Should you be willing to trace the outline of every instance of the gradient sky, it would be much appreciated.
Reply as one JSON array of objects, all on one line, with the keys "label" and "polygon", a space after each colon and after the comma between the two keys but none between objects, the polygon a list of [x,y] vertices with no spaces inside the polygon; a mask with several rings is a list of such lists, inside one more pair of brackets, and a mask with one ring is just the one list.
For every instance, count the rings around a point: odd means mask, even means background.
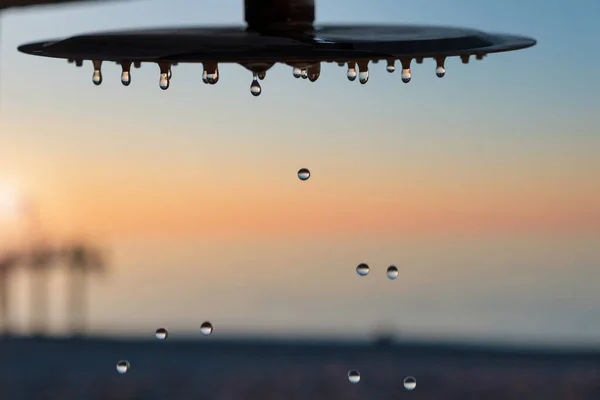
[{"label": "gradient sky", "polygon": [[[289,67],[277,66],[270,70],[259,99],[249,95],[251,74],[240,66],[220,66],[221,79],[215,87],[201,83],[202,66],[176,66],[169,91],[158,88],[158,66],[148,65],[132,72],[132,86],[122,87],[117,65],[105,65],[101,87],[91,84],[92,65],[77,69],[64,61],[26,56],[15,51],[19,44],[88,32],[123,28],[203,24],[242,24],[242,0],[174,0],[129,2],[9,11],[2,16],[0,143],[0,186],[30,196],[40,209],[43,229],[56,238],[86,234],[111,248],[111,273],[92,285],[92,327],[109,332],[151,332],[162,324],[183,332],[193,332],[205,318],[231,332],[367,335],[380,322],[410,334],[514,340],[600,342],[600,245],[600,115],[597,40],[600,35],[600,3],[594,0],[463,1],[321,0],[317,7],[317,22],[419,23],[453,25],[531,36],[539,41],[533,49],[492,56],[463,66],[459,60],[448,60],[446,78],[436,79],[432,60],[413,67],[413,81],[406,86],[380,63],[372,66],[369,84],[348,83],[344,69],[327,63],[317,83],[293,79]],[[5,211],[2,233],[5,244],[21,234],[24,221]],[[353,269],[362,261],[373,266],[369,277],[359,280]],[[385,267],[398,264],[402,275],[394,283],[385,279]],[[312,179],[302,183],[294,175],[301,166],[311,168]],[[19,276],[15,299],[26,295],[26,276]],[[57,304],[54,322],[58,327],[63,316]],[[58,275],[55,303],[62,297]]]}]

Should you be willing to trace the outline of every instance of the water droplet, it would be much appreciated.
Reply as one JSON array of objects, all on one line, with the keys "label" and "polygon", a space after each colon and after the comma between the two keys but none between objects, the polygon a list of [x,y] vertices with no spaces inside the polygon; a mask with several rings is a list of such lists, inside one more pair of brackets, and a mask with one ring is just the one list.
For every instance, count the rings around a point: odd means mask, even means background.
[{"label": "water droplet", "polygon": [[208,84],[208,72],[205,70],[204,70],[202,75],[202,79],[205,84]]},{"label": "water droplet", "polygon": [[415,389],[416,387],[416,380],[414,377],[410,376],[404,379],[404,385],[405,389],[411,391]]},{"label": "water droplet", "polygon": [[360,379],[360,374],[358,370],[350,370],[348,373],[348,378],[350,382],[354,384],[359,383]]},{"label": "water droplet", "polygon": [[70,64],[74,63],[74,60],[72,59],[68,59],[68,63]]},{"label": "water droplet", "polygon": [[355,67],[349,67],[347,73],[347,77],[349,81],[353,81],[356,79],[357,75],[357,73]]},{"label": "water droplet", "polygon": [[337,65],[340,67],[344,67],[345,65],[345,63],[343,62],[337,62]]},{"label": "water droplet", "polygon": [[141,62],[139,61],[137,61],[133,63],[134,67],[137,68],[141,68]]},{"label": "water droplet", "polygon": [[444,67],[442,66],[438,66],[435,71],[438,78],[441,78],[445,76],[446,71]]},{"label": "water droplet", "polygon": [[160,328],[156,330],[155,335],[157,339],[162,340],[166,340],[168,337],[168,330],[165,328]]},{"label": "water droplet", "polygon": [[484,59],[485,55],[483,54],[477,54],[476,56],[476,60],[479,60],[480,61]]},{"label": "water droplet", "polygon": [[77,60],[76,59],[75,64],[77,67],[82,67],[83,63],[83,60]]},{"label": "water droplet", "polygon": [[293,71],[293,76],[298,79],[299,78],[301,78],[302,74],[302,70],[299,68],[294,68]]},{"label": "water droplet", "polygon": [[399,272],[396,266],[392,265],[388,267],[387,272],[387,277],[392,280],[394,280],[398,277],[399,273]]},{"label": "water droplet", "polygon": [[201,333],[205,336],[209,336],[213,331],[213,325],[209,322],[207,321],[202,323],[200,329]]},{"label": "water droplet", "polygon": [[130,86],[128,85],[132,82],[131,81],[130,71],[123,71],[121,75],[121,81],[124,86]]},{"label": "water droplet", "polygon": [[308,76],[308,78],[310,82],[314,82],[317,81],[320,75],[320,73],[318,72],[311,72]]},{"label": "water droplet", "polygon": [[297,173],[299,179],[303,181],[305,181],[309,179],[311,174],[308,168],[301,168]]},{"label": "water droplet", "polygon": [[301,75],[302,79],[307,79],[308,77],[308,70],[306,69],[302,69],[301,71]]},{"label": "water droplet", "polygon": [[97,70],[94,71],[93,78],[93,82],[95,85],[99,85],[102,83],[102,79],[103,80],[101,71],[97,69]]},{"label": "water droplet", "polygon": [[357,266],[356,271],[360,276],[364,276],[368,275],[370,271],[370,268],[366,263],[362,263]]},{"label": "water droplet", "polygon": [[257,74],[259,80],[264,80],[266,77],[267,72],[266,71],[262,71]]},{"label": "water droplet", "polygon": [[131,367],[129,361],[125,360],[120,360],[116,365],[117,372],[120,374],[124,374],[128,372]]},{"label": "water droplet", "polygon": [[213,69],[215,70],[211,72],[213,73],[208,73],[206,77],[206,80],[208,84],[215,85],[219,80],[219,74],[218,69]]},{"label": "water droplet", "polygon": [[379,60],[378,59],[374,59],[373,58],[372,63],[375,64],[379,63]]},{"label": "water droplet", "polygon": [[410,68],[404,68],[406,69],[402,69],[401,78],[404,83],[409,83],[411,79],[412,76]]},{"label": "water droplet", "polygon": [[168,89],[169,87],[170,82],[168,78],[168,73],[166,72],[160,74],[160,78],[159,83],[160,88],[164,90]]},{"label": "water droplet", "polygon": [[460,57],[463,64],[468,64],[470,59],[470,55],[465,55]]},{"label": "water droplet", "polygon": [[359,76],[359,80],[361,84],[365,84],[368,82],[369,78],[369,71],[367,70],[365,71],[360,71]]},{"label": "water droplet", "polygon": [[418,64],[422,64],[424,59],[420,57],[418,58],[416,58],[417,65]]},{"label": "water droplet", "polygon": [[253,80],[251,84],[250,90],[252,95],[255,96],[255,97],[260,95],[262,91],[262,89],[260,83],[259,84],[257,76],[258,75],[254,74]]},{"label": "water droplet", "polygon": [[395,60],[388,60],[386,69],[388,73],[391,73],[395,72],[396,68],[395,65]]}]

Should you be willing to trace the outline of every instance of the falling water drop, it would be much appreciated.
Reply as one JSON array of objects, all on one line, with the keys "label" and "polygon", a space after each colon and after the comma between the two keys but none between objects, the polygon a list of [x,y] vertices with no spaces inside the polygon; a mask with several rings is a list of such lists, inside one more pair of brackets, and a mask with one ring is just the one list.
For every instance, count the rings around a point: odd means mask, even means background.
[{"label": "falling water drop", "polygon": [[399,272],[396,266],[392,265],[388,267],[387,272],[387,277],[392,280],[394,280],[398,277],[399,273]]},{"label": "falling water drop", "polygon": [[209,336],[213,331],[213,325],[209,322],[207,321],[202,323],[200,329],[201,333],[205,336]]},{"label": "falling water drop", "polygon": [[366,263],[362,263],[357,266],[356,271],[360,276],[364,276],[368,275],[370,271],[370,268]]},{"label": "falling water drop", "polygon": [[438,66],[435,71],[438,78],[440,78],[444,77],[446,72],[445,67],[442,66]]},{"label": "falling water drop", "polygon": [[297,173],[299,179],[303,181],[305,181],[309,179],[311,174],[308,168],[301,168]]},{"label": "falling water drop", "polygon": [[259,80],[264,80],[266,77],[267,72],[266,71],[262,71],[257,74]]},{"label": "falling water drop", "polygon": [[355,67],[349,67],[347,73],[347,77],[349,81],[353,81],[356,79],[357,75],[357,73]]},{"label": "falling water drop", "polygon": [[255,97],[260,95],[262,91],[262,89],[260,83],[259,84],[257,74],[254,74],[250,89],[252,95],[255,96]]},{"label": "falling water drop", "polygon": [[360,374],[358,370],[350,370],[348,373],[348,378],[350,382],[354,384],[359,383],[360,379]]},{"label": "falling water drop", "polygon": [[168,330],[165,328],[160,328],[156,330],[155,335],[157,339],[162,340],[166,340],[168,337]]},{"label": "falling water drop", "polygon": [[404,385],[405,389],[411,391],[415,389],[416,387],[416,380],[414,377],[410,376],[404,379]]},{"label": "falling water drop", "polygon": [[99,69],[95,69],[97,70],[94,70],[93,78],[93,82],[95,85],[99,85],[102,83],[102,79],[103,80],[101,71]]},{"label": "falling water drop", "polygon": [[367,70],[365,71],[360,71],[359,76],[359,81],[361,84],[365,84],[368,82],[369,78],[369,71]]},{"label": "falling water drop", "polygon": [[170,81],[169,81],[167,72],[164,72],[160,74],[160,76],[159,85],[162,90],[165,90],[169,88]]},{"label": "falling water drop", "polygon": [[116,365],[117,372],[120,374],[124,374],[128,372],[131,367],[129,361],[125,360],[120,360]]},{"label": "falling water drop", "polygon": [[411,79],[412,76],[410,68],[404,68],[406,69],[402,69],[401,78],[404,83],[409,83]]},{"label": "falling water drop", "polygon": [[303,79],[307,79],[308,77],[308,71],[305,67],[304,69],[301,69],[301,78]]},{"label": "falling water drop", "polygon": [[301,78],[302,74],[302,70],[301,69],[296,67],[296,68],[293,69],[293,76],[297,79]]}]

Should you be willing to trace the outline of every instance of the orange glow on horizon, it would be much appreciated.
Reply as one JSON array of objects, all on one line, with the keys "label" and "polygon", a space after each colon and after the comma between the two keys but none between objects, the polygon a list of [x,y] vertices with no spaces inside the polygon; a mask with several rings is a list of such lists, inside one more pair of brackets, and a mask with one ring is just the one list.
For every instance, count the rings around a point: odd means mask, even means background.
[{"label": "orange glow on horizon", "polygon": [[[168,142],[148,131],[143,138],[129,141],[117,136],[97,154],[95,148],[104,142],[103,131],[97,127],[56,144],[56,148],[48,149],[19,141],[19,134],[27,128],[14,124],[13,148],[5,156],[7,166],[20,174],[18,184],[26,186],[39,209],[44,230],[59,235],[128,236],[202,236],[206,235],[285,236],[344,234],[359,232],[377,235],[448,233],[493,234],[499,232],[600,231],[600,187],[594,184],[600,166],[595,159],[575,154],[562,155],[563,147],[533,154],[519,150],[509,157],[501,152],[484,157],[476,152],[440,149],[430,144],[422,148],[409,142],[417,150],[407,158],[396,157],[393,150],[383,151],[398,144],[395,137],[380,137],[390,145],[365,150],[359,145],[338,148],[344,153],[329,158],[317,145],[315,155],[297,165],[287,158],[305,159],[307,153],[295,150],[295,144],[288,140],[274,141],[268,135],[251,132],[265,147],[257,157],[259,147],[247,149],[230,141],[238,138],[217,130],[197,143],[187,142],[184,135],[170,138]],[[76,129],[81,121],[57,118],[55,132],[48,132],[48,136]],[[299,167],[309,167],[313,176],[303,183],[295,175]],[[374,143],[366,139],[364,147]]]},{"label": "orange glow on horizon", "polygon": [[129,190],[113,189],[112,193],[97,186],[93,191],[71,191],[71,207],[54,210],[57,215],[66,215],[72,224],[82,228],[89,227],[87,232],[110,235],[179,236],[231,234],[258,235],[307,235],[358,232],[369,232],[373,234],[468,232],[491,233],[499,231],[569,231],[573,230],[594,231],[600,230],[600,208],[586,198],[567,198],[519,193],[510,196],[490,193],[477,193],[476,189],[468,193],[454,193],[441,189],[436,192],[420,190],[408,193],[404,197],[392,190],[354,195],[351,187],[322,190],[301,187],[267,191],[249,187],[232,190],[199,191],[189,187],[174,191],[165,191],[155,188],[133,188]]}]

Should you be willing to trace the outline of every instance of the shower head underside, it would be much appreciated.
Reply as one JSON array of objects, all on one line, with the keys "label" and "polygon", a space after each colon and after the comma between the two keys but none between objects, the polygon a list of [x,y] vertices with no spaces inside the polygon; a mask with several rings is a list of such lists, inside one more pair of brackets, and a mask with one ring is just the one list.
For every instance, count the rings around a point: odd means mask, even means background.
[{"label": "shower head underside", "polygon": [[313,82],[318,79],[322,62],[335,62],[341,65],[348,65],[348,79],[352,81],[358,76],[361,83],[368,81],[368,63],[382,60],[387,62],[387,72],[394,72],[396,60],[401,61],[402,79],[406,84],[411,78],[411,61],[421,63],[426,57],[436,60],[436,75],[442,77],[445,73],[444,62],[447,57],[460,57],[465,64],[473,56],[481,60],[486,54],[524,49],[535,45],[536,40],[521,36],[485,33],[477,30],[448,27],[405,25],[360,25],[314,26],[314,0],[246,0],[246,27],[205,27],[146,29],[86,34],[65,39],[40,42],[20,46],[19,51],[33,55],[66,59],[81,67],[84,60],[92,60],[94,67],[93,81],[96,85],[102,82],[101,66],[103,62],[114,62],[122,66],[122,83],[128,86],[131,80],[131,65],[138,67],[143,63],[156,63],[160,70],[160,88],[168,89],[172,74],[171,66],[180,63],[202,63],[204,68],[203,82],[214,85],[219,79],[218,64],[223,63],[238,63],[254,73],[250,92],[258,96],[261,91],[258,81],[265,78],[267,70],[277,63],[283,63],[292,67],[295,78],[307,78]]}]

